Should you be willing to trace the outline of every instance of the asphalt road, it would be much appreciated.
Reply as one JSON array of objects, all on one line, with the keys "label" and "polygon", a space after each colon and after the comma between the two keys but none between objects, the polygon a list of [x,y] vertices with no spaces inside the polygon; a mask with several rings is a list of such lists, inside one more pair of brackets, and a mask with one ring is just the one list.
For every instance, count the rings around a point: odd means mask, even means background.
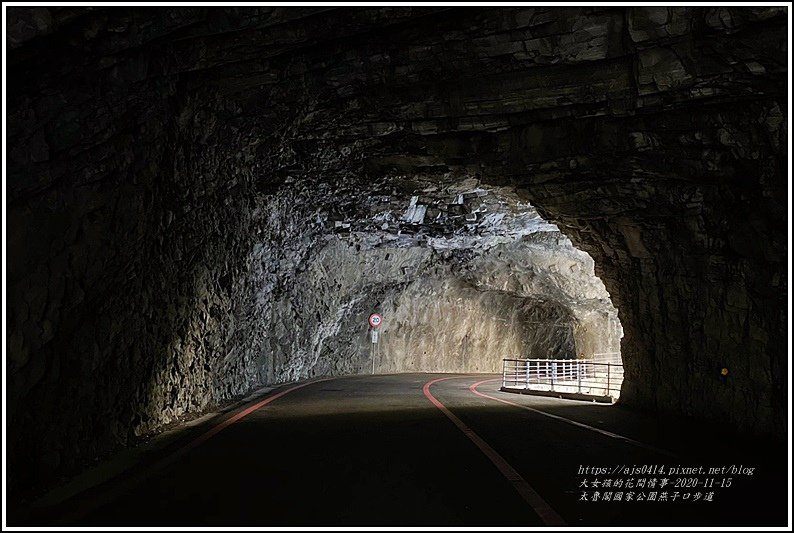
[{"label": "asphalt road", "polygon": [[[716,429],[648,417],[617,406],[499,392],[494,376],[404,374],[346,377],[287,385],[198,427],[125,472],[55,505],[35,509],[14,525],[127,526],[749,526],[787,525],[786,443],[745,443]],[[620,471],[633,465],[704,467],[706,475],[626,474]],[[708,468],[753,467],[752,474],[708,474]],[[601,487],[605,479],[622,480],[624,487]],[[585,467],[607,468],[607,474],[583,473]],[[656,492],[656,501],[647,501],[649,492]],[[622,501],[614,501],[615,492],[622,492]],[[610,500],[602,501],[604,492],[611,492]]]}]

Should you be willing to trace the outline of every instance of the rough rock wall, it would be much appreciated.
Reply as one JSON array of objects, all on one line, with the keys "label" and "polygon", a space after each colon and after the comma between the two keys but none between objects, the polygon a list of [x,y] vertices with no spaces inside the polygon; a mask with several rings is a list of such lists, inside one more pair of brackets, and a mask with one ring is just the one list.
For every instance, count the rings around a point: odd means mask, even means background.
[{"label": "rough rock wall", "polygon": [[[309,176],[449,175],[477,175],[483,183],[519,185],[534,206],[591,256],[619,311],[625,332],[621,347],[626,365],[625,402],[713,419],[747,431],[782,433],[785,426],[786,326],[786,8],[481,8],[477,9],[85,8],[10,8],[8,20],[8,363],[9,449],[18,478],[48,477],[135,435],[243,390],[253,381],[297,375],[282,337],[290,308],[272,310],[268,304],[298,278],[293,272],[318,241],[321,225],[291,225],[267,202],[283,184]],[[725,383],[717,375],[724,365],[731,371]],[[314,209],[291,215],[309,221]],[[273,329],[260,317],[274,315]]]},{"label": "rough rock wall", "polygon": [[[128,109],[126,119],[87,120],[52,127],[53,134],[68,128],[83,143],[69,149],[50,136],[47,162],[23,169],[12,155],[9,169],[8,355],[9,450],[22,469],[11,471],[24,479],[45,478],[167,423],[188,412],[198,412],[249,389],[258,377],[254,362],[260,351],[256,332],[264,328],[256,318],[257,305],[245,275],[252,268],[256,221],[263,218],[254,205],[250,182],[252,173],[222,149],[202,152],[206,125],[195,131],[190,124],[161,120],[185,110],[194,117],[200,106],[190,101],[170,106],[166,98],[150,98],[150,109]],[[26,121],[10,119],[10,139],[19,139]],[[89,91],[84,98],[103,100],[86,87],[74,87]],[[213,134],[225,136],[229,131],[220,124]]]},{"label": "rough rock wall", "polygon": [[[592,357],[597,353],[618,353],[621,333],[617,315],[601,282],[594,276],[592,260],[556,233],[553,239],[545,232],[508,244],[497,245],[474,256],[419,246],[397,248],[387,245],[371,248],[330,236],[325,246],[312,258],[303,274],[299,275],[283,308],[296,309],[303,318],[298,329],[279,328],[280,343],[293,343],[282,351],[291,355],[295,377],[344,373],[371,372],[373,351],[366,317],[377,311],[383,316],[374,372],[436,371],[445,372],[490,372],[500,370],[503,357],[565,358]],[[596,296],[591,300],[575,300],[580,293],[571,291],[571,285]],[[510,286],[497,279],[510,271]]]}]

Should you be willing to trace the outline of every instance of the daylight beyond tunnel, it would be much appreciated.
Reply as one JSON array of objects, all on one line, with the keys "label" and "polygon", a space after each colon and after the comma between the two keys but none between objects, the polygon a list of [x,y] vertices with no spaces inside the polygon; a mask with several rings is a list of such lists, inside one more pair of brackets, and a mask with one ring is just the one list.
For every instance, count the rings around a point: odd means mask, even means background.
[{"label": "daylight beyond tunnel", "polygon": [[[30,487],[78,470],[88,461],[183,419],[214,409],[262,385],[333,374],[407,371],[494,372],[504,357],[598,358],[621,354],[626,370],[620,402],[649,412],[690,416],[754,435],[786,434],[787,160],[786,8],[681,7],[351,8],[9,8],[7,24],[7,373],[9,484]],[[373,352],[365,322],[372,311],[384,316],[378,352]]]}]

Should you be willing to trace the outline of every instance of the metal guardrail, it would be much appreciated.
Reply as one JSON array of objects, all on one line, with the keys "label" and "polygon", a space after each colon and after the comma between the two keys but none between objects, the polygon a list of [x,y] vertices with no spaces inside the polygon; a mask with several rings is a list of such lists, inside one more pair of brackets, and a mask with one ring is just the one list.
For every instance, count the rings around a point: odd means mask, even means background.
[{"label": "metal guardrail", "polygon": [[621,363],[580,359],[503,359],[502,388],[508,390],[535,390],[568,393],[576,393],[597,396],[608,396],[618,399],[623,379],[623,367]]}]

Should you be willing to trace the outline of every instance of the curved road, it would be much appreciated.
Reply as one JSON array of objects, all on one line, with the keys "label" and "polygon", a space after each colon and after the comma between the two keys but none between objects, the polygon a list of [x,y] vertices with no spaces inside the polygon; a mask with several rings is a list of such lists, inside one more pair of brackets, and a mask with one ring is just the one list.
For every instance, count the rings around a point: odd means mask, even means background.
[{"label": "curved road", "polygon": [[[615,406],[499,392],[495,376],[404,374],[334,378],[287,385],[197,427],[129,471],[58,504],[34,511],[23,523],[36,525],[131,526],[359,526],[729,525],[786,525],[786,450],[751,448],[714,432],[649,418]],[[582,501],[582,482],[622,476],[579,474],[582,467],[616,468],[634,465],[724,465],[754,466],[753,476],[733,476],[731,487],[714,489],[714,501],[693,501],[695,492],[707,493],[706,489],[678,490],[690,493],[689,501]],[[679,477],[639,475],[626,478]]]}]

